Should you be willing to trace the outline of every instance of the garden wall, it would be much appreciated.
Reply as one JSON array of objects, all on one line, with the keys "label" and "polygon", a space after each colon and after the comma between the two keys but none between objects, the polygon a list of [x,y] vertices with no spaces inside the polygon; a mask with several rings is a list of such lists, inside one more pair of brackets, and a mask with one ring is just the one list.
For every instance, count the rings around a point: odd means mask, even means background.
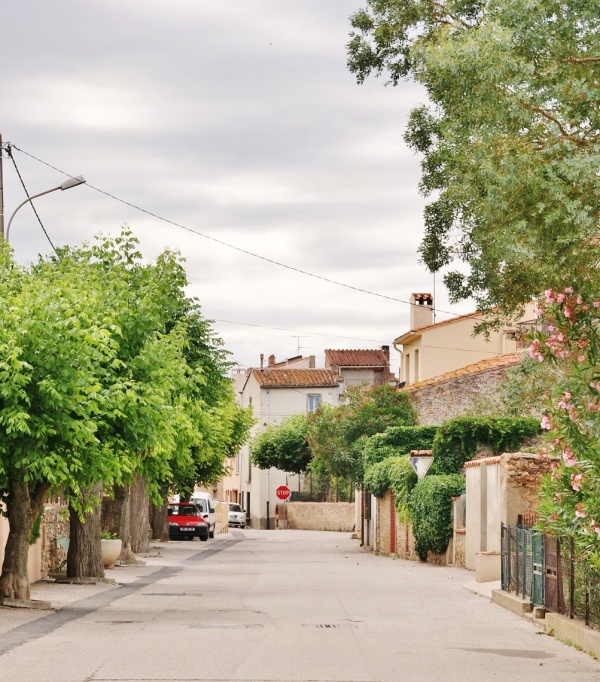
[{"label": "garden wall", "polygon": [[[330,503],[300,502],[286,502],[287,520],[287,527],[292,529],[307,530],[345,531],[352,532],[355,528],[355,502]],[[277,504],[276,516],[284,517],[279,508],[283,505]]]}]

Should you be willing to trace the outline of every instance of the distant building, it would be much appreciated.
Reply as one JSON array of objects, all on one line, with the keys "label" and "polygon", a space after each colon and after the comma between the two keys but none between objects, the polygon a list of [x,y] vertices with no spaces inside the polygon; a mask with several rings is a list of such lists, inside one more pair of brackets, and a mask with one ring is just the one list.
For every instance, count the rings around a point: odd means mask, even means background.
[{"label": "distant building", "polygon": [[395,379],[394,375],[390,372],[390,346],[384,345],[381,349],[367,350],[325,350],[325,367],[343,378],[344,387],[365,386],[373,386],[386,384]]},{"label": "distant building", "polygon": [[[314,356],[304,358],[300,356],[277,363],[274,356],[269,356],[267,368],[263,366],[263,360],[261,355],[261,367],[247,369],[242,377],[241,371],[233,376],[239,387],[239,400],[243,407],[252,406],[257,422],[253,430],[253,436],[267,427],[281,423],[285,418],[295,414],[315,411],[320,404],[339,405],[340,380],[337,374],[329,369],[318,369],[314,367]],[[251,464],[249,444],[242,447],[233,465],[233,474],[229,483],[224,482],[224,498],[239,502],[246,511],[249,525],[254,528],[274,528],[275,508],[278,502],[275,493],[278,486],[285,484],[293,490],[300,490],[300,476],[275,469],[262,470]],[[234,482],[237,475],[239,482],[237,488]]]}]

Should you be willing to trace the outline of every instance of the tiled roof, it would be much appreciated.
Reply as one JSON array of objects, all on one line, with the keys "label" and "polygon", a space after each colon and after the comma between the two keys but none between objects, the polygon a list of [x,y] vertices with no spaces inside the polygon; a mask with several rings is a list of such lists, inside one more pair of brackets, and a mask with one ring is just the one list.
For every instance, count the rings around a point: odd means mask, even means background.
[{"label": "tiled roof", "polygon": [[519,364],[522,360],[524,351],[515,351],[515,352],[494,357],[495,358],[486,359],[426,380],[416,382],[405,387],[405,390],[413,391],[441,384],[456,378],[481,373],[488,371]]},{"label": "tiled roof", "polygon": [[379,348],[374,350],[324,350],[325,356],[326,364],[337,367],[385,367],[389,366],[389,361],[384,352]]},{"label": "tiled roof", "polygon": [[257,369],[252,369],[252,374],[256,379],[261,388],[275,388],[332,387],[338,385],[336,374],[330,370],[322,369],[301,369],[279,368],[269,368],[261,370]]}]

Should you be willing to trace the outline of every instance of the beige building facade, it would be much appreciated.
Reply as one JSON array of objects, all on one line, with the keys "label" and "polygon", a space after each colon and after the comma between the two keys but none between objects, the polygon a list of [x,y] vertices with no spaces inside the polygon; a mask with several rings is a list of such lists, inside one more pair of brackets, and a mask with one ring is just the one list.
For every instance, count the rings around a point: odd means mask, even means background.
[{"label": "beige building facade", "polygon": [[519,346],[516,323],[534,320],[534,303],[528,305],[523,316],[515,321],[515,326],[507,326],[496,331],[490,331],[489,336],[474,335],[475,327],[485,320],[485,314],[477,312],[434,323],[434,299],[429,293],[412,293],[410,301],[411,310],[410,323],[410,330],[395,339],[394,346],[401,356],[400,365],[400,381],[408,385],[436,377],[483,360],[488,360],[517,351]]}]

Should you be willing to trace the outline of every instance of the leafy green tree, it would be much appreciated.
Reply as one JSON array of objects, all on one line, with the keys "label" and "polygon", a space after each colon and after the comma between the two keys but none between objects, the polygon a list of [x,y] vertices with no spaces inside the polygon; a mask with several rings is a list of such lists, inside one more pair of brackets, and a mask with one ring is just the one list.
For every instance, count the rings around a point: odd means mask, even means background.
[{"label": "leafy green tree", "polygon": [[341,404],[336,407],[320,407],[309,419],[309,441],[313,459],[311,467],[315,472],[325,471],[335,477],[351,480],[361,486],[363,478],[363,448],[367,438],[383,431],[392,426],[415,425],[415,413],[409,396],[389,385],[382,385],[369,388],[357,387],[348,389],[343,395]]},{"label": "leafy green tree", "polygon": [[308,422],[305,414],[296,414],[283,420],[279,425],[272,425],[257,434],[251,443],[251,458],[253,463],[261,469],[268,469],[272,467],[291,473],[302,473],[306,471],[311,461],[311,453],[308,441]]},{"label": "leafy green tree", "polygon": [[9,246],[3,241],[0,245],[0,440],[0,494],[5,504],[10,527],[0,579],[0,591],[3,597],[28,600],[30,596],[27,574],[27,557],[32,528],[49,490],[63,487],[78,490],[81,480],[100,479],[114,468],[112,452],[97,436],[103,413],[114,409],[121,387],[104,385],[104,371],[116,358],[116,348],[110,330],[114,322],[113,314],[102,303],[98,287],[85,286],[85,281],[48,264],[43,267],[24,269],[13,262]]},{"label": "leafy green tree", "polygon": [[431,199],[424,212],[426,232],[419,251],[432,272],[460,260],[466,265],[447,275],[445,281],[453,300],[474,297],[482,309],[500,305],[498,313],[508,313],[549,287],[563,288],[580,266],[594,267],[598,260],[598,207],[600,203],[600,114],[600,37],[597,2],[584,0],[367,0],[365,8],[351,16],[353,31],[348,45],[349,67],[361,83],[371,74],[387,74],[393,86],[410,77],[424,86],[430,103],[413,109],[405,135],[406,142],[422,157],[421,193]]}]

